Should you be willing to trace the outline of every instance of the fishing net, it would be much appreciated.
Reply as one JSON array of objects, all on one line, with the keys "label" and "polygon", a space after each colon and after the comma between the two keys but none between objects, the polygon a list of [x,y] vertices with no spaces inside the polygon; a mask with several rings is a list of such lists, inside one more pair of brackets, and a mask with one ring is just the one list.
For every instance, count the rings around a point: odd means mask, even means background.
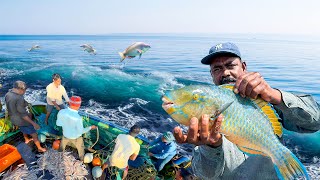
[{"label": "fishing net", "polygon": [[19,133],[18,128],[19,130],[18,126],[15,126],[12,124],[8,115],[8,113],[6,110],[5,114],[0,114],[0,143],[1,145],[3,141],[16,134]]},{"label": "fishing net", "polygon": [[153,164],[150,162],[146,161],[145,164],[137,168],[132,168],[130,167],[128,172],[127,179],[134,180],[147,180],[156,177],[157,173],[156,169],[155,169]]},{"label": "fishing net", "polygon": [[[118,135],[127,133],[121,129],[117,127],[110,126],[106,123],[98,121],[94,121],[91,119],[96,117],[91,117],[87,114],[81,114],[83,118],[83,126],[86,127],[93,125],[100,127],[96,130],[92,130],[88,132],[83,135],[84,143],[87,151],[94,153],[94,156],[98,156],[102,161],[103,164],[111,155],[115,145],[115,140]],[[128,171],[127,179],[132,180],[147,179],[145,180],[152,178],[156,180],[157,172],[151,160],[148,155],[148,149],[144,146],[142,141],[140,139],[141,149],[140,147],[139,157],[143,160],[142,163],[137,163],[133,166],[128,166],[130,167]],[[43,124],[45,116],[43,109],[38,109],[33,107],[32,111],[34,115],[41,127],[43,133],[54,132],[60,132],[62,131],[55,126],[58,110],[57,112],[54,108],[51,114],[48,121],[48,125]],[[106,170],[107,179],[116,179],[122,176],[123,171],[115,167],[108,167]],[[170,176],[174,176],[174,172],[169,172]],[[50,141],[50,137],[47,136],[47,140]]]}]

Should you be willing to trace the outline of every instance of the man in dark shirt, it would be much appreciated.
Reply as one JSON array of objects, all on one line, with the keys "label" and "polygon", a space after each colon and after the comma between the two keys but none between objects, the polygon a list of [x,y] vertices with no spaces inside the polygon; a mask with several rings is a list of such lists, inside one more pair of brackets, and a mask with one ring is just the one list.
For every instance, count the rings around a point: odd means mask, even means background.
[{"label": "man in dark shirt", "polygon": [[[25,94],[26,90],[26,86],[25,82],[21,81],[16,81],[13,86],[13,89],[10,89],[8,93],[5,95],[5,99],[6,105],[12,124],[13,124],[19,127],[20,131],[22,132],[25,139],[25,143],[29,142],[33,139],[34,142],[37,147],[39,152],[45,152],[46,150],[45,148],[41,147],[40,142],[38,139],[37,135],[36,130],[40,129],[40,126],[32,120],[29,116],[27,111],[26,110],[27,103],[24,98],[23,95]],[[31,135],[32,138],[31,140],[27,135]]]}]

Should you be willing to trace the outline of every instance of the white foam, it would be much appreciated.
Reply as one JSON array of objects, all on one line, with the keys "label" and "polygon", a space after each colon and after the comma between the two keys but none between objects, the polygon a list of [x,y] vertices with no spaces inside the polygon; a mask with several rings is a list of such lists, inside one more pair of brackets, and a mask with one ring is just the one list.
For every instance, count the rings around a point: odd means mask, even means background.
[{"label": "white foam", "polygon": [[24,96],[25,100],[30,103],[33,103],[37,101],[44,102],[45,102],[46,92],[46,90],[44,89],[39,89],[35,90],[30,88],[28,88]]},{"label": "white foam", "polygon": [[0,76],[1,74],[0,78],[4,80],[5,79],[12,76],[16,75],[20,75],[24,73],[24,71],[14,70],[16,69],[10,69],[0,68]]},{"label": "white foam", "polygon": [[172,74],[167,72],[163,72],[155,71],[156,72],[152,72],[152,75],[157,78],[160,78],[162,82],[159,86],[158,93],[159,91],[162,95],[167,90],[172,90],[176,88],[180,88],[185,86],[184,85],[178,82],[176,79],[175,75]]},{"label": "white foam", "polygon": [[[156,114],[145,107],[149,102],[139,98],[130,98],[129,101],[122,104],[115,108],[111,108],[107,105],[102,104],[93,100],[89,100],[89,106],[84,108],[84,111],[87,113],[101,118],[112,122],[122,127],[129,128],[135,124],[139,124],[148,125],[155,123],[161,123],[159,122],[153,122],[155,118],[153,117],[158,117],[160,122],[166,122],[163,124],[171,124],[160,114]],[[159,136],[160,132],[155,132],[154,129],[143,129],[142,127],[140,135],[141,134],[146,137],[154,136],[153,137]],[[147,116],[141,116],[141,113],[136,114],[132,108],[135,108],[138,107],[142,110],[147,113]],[[153,128],[152,124],[150,128]]]}]

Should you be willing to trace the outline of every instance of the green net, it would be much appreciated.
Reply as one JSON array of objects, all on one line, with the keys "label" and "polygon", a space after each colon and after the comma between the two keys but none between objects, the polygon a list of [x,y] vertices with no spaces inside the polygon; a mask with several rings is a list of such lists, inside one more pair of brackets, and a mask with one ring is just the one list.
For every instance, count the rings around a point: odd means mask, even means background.
[{"label": "green net", "polygon": [[[86,114],[83,117],[83,126],[86,127],[93,125],[97,126],[99,130],[92,130],[87,133],[83,135],[85,147],[87,151],[93,152],[95,156],[99,156],[103,164],[109,158],[112,153],[113,149],[115,145],[115,140],[118,135],[126,133],[122,130],[116,127],[108,125],[107,123],[100,122],[92,119],[92,117]],[[148,155],[148,148],[145,147],[146,143],[139,139],[136,139],[141,146],[140,147],[139,157],[143,157],[144,163],[136,168],[130,167],[128,172],[127,179],[148,179],[152,178],[156,180],[157,172],[151,160]],[[58,111],[54,109],[51,114],[48,121],[49,126],[45,126],[45,129],[49,127],[57,132],[62,133],[60,127],[56,126],[56,122],[57,116]],[[109,177],[106,179],[121,179],[123,171],[115,167],[108,167],[107,171]],[[43,112],[45,111],[44,107],[37,106],[32,109],[37,116],[39,123],[44,122],[45,115]],[[50,131],[49,129],[45,131]]]},{"label": "green net", "polygon": [[18,133],[19,132],[18,127],[13,125],[10,120],[8,115],[7,112],[4,114],[0,114],[0,143],[1,145],[3,141],[12,136]]}]

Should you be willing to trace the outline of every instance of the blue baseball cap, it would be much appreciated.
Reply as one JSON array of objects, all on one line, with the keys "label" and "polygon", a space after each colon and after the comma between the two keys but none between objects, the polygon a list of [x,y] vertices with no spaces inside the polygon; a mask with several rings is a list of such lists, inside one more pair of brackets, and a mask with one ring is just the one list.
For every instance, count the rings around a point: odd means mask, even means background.
[{"label": "blue baseball cap", "polygon": [[220,56],[218,55],[227,54],[234,55],[235,57],[239,57],[241,60],[241,54],[238,47],[235,44],[228,42],[224,43],[222,43],[216,44],[217,45],[211,47],[209,51],[209,55],[208,55],[201,60],[202,65],[203,64],[210,65],[213,59],[214,58]]}]

